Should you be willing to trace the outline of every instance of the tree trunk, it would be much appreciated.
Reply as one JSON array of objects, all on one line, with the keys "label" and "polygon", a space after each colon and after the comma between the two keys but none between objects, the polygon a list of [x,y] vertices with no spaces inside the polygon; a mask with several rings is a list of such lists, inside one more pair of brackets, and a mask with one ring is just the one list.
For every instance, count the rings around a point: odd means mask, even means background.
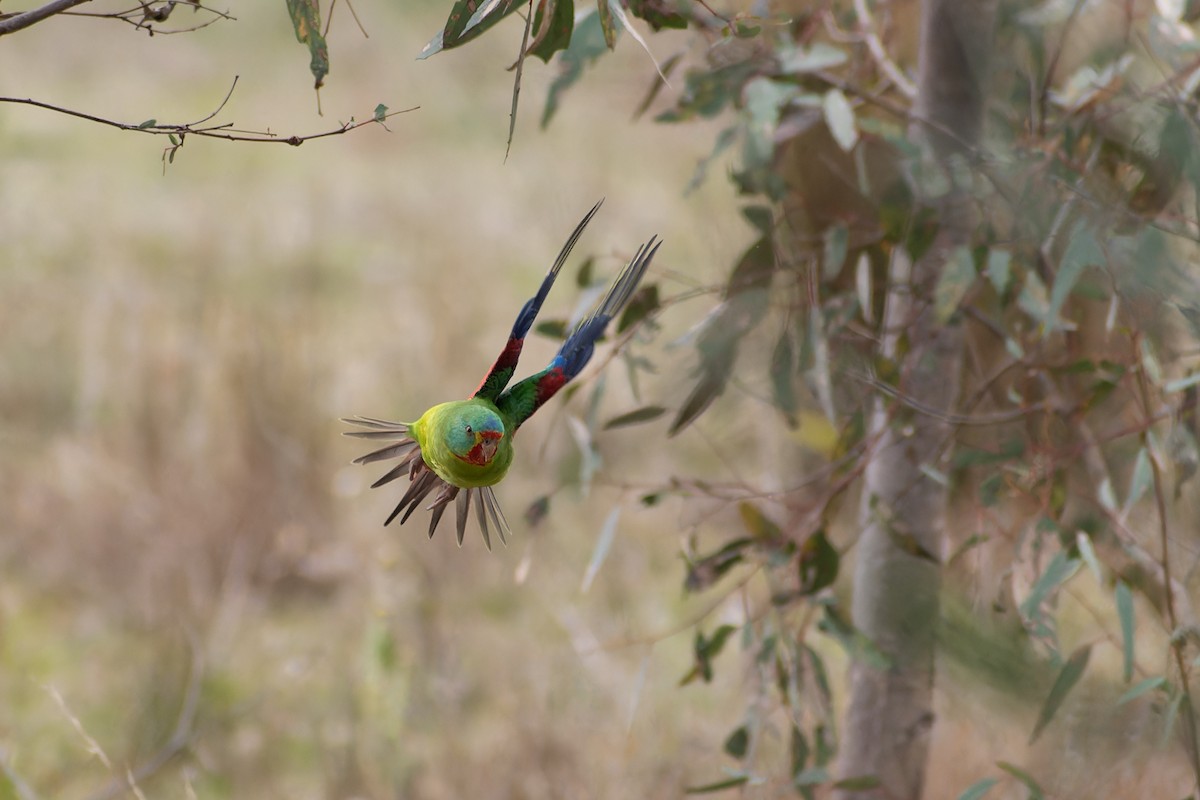
[{"label": "tree trunk", "polygon": [[[939,275],[955,248],[969,242],[974,223],[970,200],[955,189],[940,198],[926,200],[938,208],[940,228],[933,247],[915,263],[898,249],[889,267],[889,289],[884,317],[883,349],[888,358],[903,358],[901,392],[906,401],[877,399],[870,426],[876,450],[865,474],[862,514],[863,530],[858,545],[852,610],[855,624],[889,658],[890,666],[883,669],[859,661],[851,667],[851,690],[838,771],[841,779],[872,775],[880,784],[874,789],[839,791],[838,800],[874,799],[916,800],[922,793],[933,716],[932,703],[935,634],[939,610],[940,566],[946,507],[946,487],[929,476],[947,452],[952,430],[942,419],[913,409],[954,410],[963,350],[961,326],[936,320],[932,302]],[[952,163],[976,145],[981,128],[987,56],[992,46],[993,0],[923,0],[918,90],[912,136],[924,145],[927,169],[940,169],[952,177]]]}]

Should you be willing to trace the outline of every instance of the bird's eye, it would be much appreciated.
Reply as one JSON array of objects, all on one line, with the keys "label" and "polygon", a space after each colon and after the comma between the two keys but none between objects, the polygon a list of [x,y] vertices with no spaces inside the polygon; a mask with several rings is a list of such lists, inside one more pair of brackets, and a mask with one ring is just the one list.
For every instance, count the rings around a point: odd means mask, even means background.
[{"label": "bird's eye", "polygon": [[471,426],[467,425],[465,429],[465,432],[469,435],[473,433],[473,428],[472,430]]}]

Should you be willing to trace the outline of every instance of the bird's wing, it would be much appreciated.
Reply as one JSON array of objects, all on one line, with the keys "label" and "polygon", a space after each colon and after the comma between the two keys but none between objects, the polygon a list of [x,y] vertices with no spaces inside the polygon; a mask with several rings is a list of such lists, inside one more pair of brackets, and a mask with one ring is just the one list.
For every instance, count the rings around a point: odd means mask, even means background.
[{"label": "bird's wing", "polygon": [[553,395],[581,372],[592,356],[596,342],[603,334],[608,324],[621,310],[633,294],[662,243],[652,238],[642,246],[610,287],[604,298],[594,311],[580,322],[563,344],[547,368],[517,383],[496,401],[512,433]]},{"label": "bird's wing", "polygon": [[463,541],[471,504],[475,504],[477,520],[486,546],[491,551],[491,544],[488,521],[492,522],[503,543],[507,544],[507,536],[511,531],[491,487],[462,489],[447,482],[432,471],[424,461],[420,444],[410,433],[408,424],[365,417],[353,417],[342,421],[365,429],[344,432],[346,436],[388,442],[385,446],[357,458],[353,463],[364,464],[396,458],[401,460],[370,487],[380,487],[406,474],[410,481],[408,489],[383,525],[388,525],[403,511],[400,521],[401,526],[430,494],[434,494],[432,502],[425,508],[431,512],[428,534],[431,539],[448,505],[455,500],[457,541],[460,547]]},{"label": "bird's wing", "polygon": [[601,198],[591,209],[576,227],[563,247],[543,281],[536,295],[525,303],[513,326],[506,345],[472,397],[488,399],[495,402],[514,374],[525,338],[562,267],[587,225],[603,203]]}]

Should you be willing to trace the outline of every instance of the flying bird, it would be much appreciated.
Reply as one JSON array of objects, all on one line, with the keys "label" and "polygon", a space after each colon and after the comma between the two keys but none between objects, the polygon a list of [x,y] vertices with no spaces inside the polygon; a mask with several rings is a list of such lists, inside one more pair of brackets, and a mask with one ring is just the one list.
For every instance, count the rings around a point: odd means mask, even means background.
[{"label": "flying bird", "polygon": [[572,232],[534,296],[525,303],[512,328],[508,341],[474,394],[468,399],[435,404],[414,422],[395,422],[359,416],[342,420],[365,429],[345,432],[349,436],[389,443],[353,461],[358,465],[399,458],[399,462],[371,486],[376,489],[406,474],[410,482],[407,490],[386,520],[385,526],[403,512],[402,525],[431,493],[429,534],[432,538],[447,507],[455,502],[458,544],[462,543],[472,503],[485,544],[490,549],[489,520],[505,543],[510,529],[492,488],[505,477],[514,459],[513,438],[522,424],[583,369],[592,356],[596,342],[632,296],[661,244],[651,236],[617,277],[597,307],[575,326],[546,368],[510,386],[525,339],[567,257],[604,200],[597,202]]}]

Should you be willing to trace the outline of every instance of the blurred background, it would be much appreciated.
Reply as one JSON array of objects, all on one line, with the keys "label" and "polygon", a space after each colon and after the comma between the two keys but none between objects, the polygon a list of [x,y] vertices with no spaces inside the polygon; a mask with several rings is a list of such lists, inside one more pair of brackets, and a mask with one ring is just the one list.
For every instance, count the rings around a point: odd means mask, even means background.
[{"label": "blurred background", "polygon": [[[676,795],[689,765],[710,756],[742,706],[738,692],[674,687],[691,662],[690,631],[652,642],[687,625],[704,601],[684,599],[678,537],[704,517],[676,501],[643,509],[635,487],[692,458],[719,466],[728,442],[647,437],[642,429],[613,430],[596,443],[605,460],[590,492],[560,491],[536,528],[522,520],[527,506],[574,479],[581,459],[566,418],[585,416],[596,371],[573,399],[559,398],[524,429],[516,465],[498,493],[515,531],[509,546],[488,554],[474,532],[460,550],[449,527],[429,542],[422,521],[382,528],[400,489],[366,491],[381,470],[348,465],[363,444],[341,437],[341,415],[412,419],[431,404],[469,394],[501,348],[513,318],[578,220],[597,198],[607,197],[543,314],[566,318],[581,298],[573,274],[588,254],[605,280],[653,233],[667,241],[654,266],[666,294],[715,283],[754,233],[736,217],[732,187],[718,179],[683,197],[696,164],[710,149],[714,128],[629,122],[654,67],[628,37],[569,95],[548,132],[536,127],[555,68],[527,62],[515,144],[504,162],[514,55],[521,27],[420,63],[414,57],[444,21],[445,3],[358,4],[367,39],[340,6],[329,37],[332,71],[318,101],[282,2],[234,4],[236,19],[183,35],[151,37],[113,21],[60,17],[6,38],[0,52],[0,90],[126,122],[198,120],[216,108],[237,75],[238,86],[219,117],[242,128],[306,135],[370,116],[377,103],[421,110],[298,148],[189,139],[164,171],[165,138],[119,131],[30,107],[0,106],[0,510],[0,748],[17,781],[42,798],[120,797],[128,769],[148,797],[590,797]],[[601,413],[608,417],[667,397],[688,366],[681,357],[673,371],[644,377],[639,404],[620,361],[610,364]],[[608,557],[586,592],[580,586],[605,519],[623,508]],[[664,340],[682,332],[707,309],[703,299],[663,317]],[[557,345],[541,338],[526,347],[524,370],[540,368]]]},{"label": "blurred background", "polygon": [[[811,603],[776,612],[768,583],[735,571],[718,592],[685,592],[685,557],[771,525],[737,505],[749,497],[788,527],[803,517],[805,469],[834,461],[838,436],[803,388],[789,427],[771,396],[772,348],[800,318],[794,296],[771,295],[771,315],[713,410],[673,439],[666,424],[695,382],[691,332],[714,306],[734,263],[760,235],[740,215],[728,157],[718,154],[698,188],[690,184],[727,124],[701,112],[679,126],[652,121],[691,87],[682,75],[635,121],[655,71],[651,58],[627,35],[566,94],[548,130],[537,124],[559,64],[526,60],[515,141],[504,159],[520,23],[515,17],[466,47],[415,60],[446,16],[447,2],[360,3],[365,38],[339,3],[329,37],[331,71],[318,99],[283,2],[234,4],[236,18],[185,34],[149,36],[112,20],[57,17],[2,40],[0,95],[30,98],[128,123],[195,121],[211,113],[239,80],[217,119],[243,129],[305,136],[369,118],[378,104],[417,111],[297,147],[187,139],[168,165],[166,138],[118,130],[30,107],[0,103],[0,718],[0,798],[664,798],[779,755],[777,770],[736,790],[749,797],[797,796],[785,725],[764,724],[751,754],[735,733],[780,713],[773,635],[796,636],[826,668],[804,676],[805,726],[834,741],[845,698],[846,651],[863,642],[815,622],[829,595],[848,603],[848,577]],[[1056,675],[976,577],[1012,581],[1020,559],[1002,552],[994,564],[962,563],[944,602],[935,726],[925,797],[955,798],[986,774],[1001,776],[988,798],[1030,797],[1026,769],[1055,797],[1179,796],[1191,778],[1160,704],[1115,702],[1126,691],[1109,584],[1077,585],[1053,615],[1067,645],[1097,646],[1090,673],[1034,748],[1029,736]],[[422,512],[406,526],[381,526],[404,487],[367,490],[384,469],[349,464],[365,447],[340,435],[350,414],[411,421],[432,404],[469,395],[496,356],[515,317],[578,220],[599,197],[606,197],[542,313],[565,320],[593,298],[579,269],[591,256],[593,281],[605,283],[653,233],[666,241],[651,270],[665,307],[612,358],[606,344],[573,393],[563,393],[521,430],[516,464],[497,492],[515,535],[490,554],[473,531],[460,549],[448,524],[429,541]],[[1138,597],[1138,675],[1168,675],[1166,632]],[[678,685],[698,663],[696,634],[750,622],[731,638],[713,679]],[[647,39],[656,59],[696,56],[697,37],[667,30]],[[770,142],[786,101],[782,93],[739,116]],[[646,426],[603,429],[605,421],[649,405],[672,412]],[[955,511],[964,535],[993,529],[973,500]],[[520,375],[541,368],[558,343],[532,337]],[[856,525],[840,523],[829,538],[850,563]],[[807,172],[817,198],[838,193],[824,172]],[[847,235],[840,207],[810,209]],[[829,518],[848,523],[858,498],[852,495]],[[833,753],[814,735],[815,762]]]}]

